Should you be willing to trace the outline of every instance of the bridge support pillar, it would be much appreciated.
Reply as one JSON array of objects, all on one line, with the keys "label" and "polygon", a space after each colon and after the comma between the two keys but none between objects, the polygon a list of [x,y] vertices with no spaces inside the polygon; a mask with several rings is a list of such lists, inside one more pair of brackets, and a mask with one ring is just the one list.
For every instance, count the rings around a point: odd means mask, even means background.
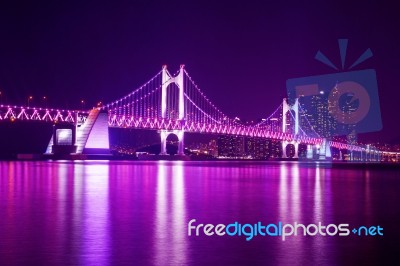
[{"label": "bridge support pillar", "polygon": [[306,158],[309,159],[313,159],[313,146],[309,144],[307,145],[307,149]]},{"label": "bridge support pillar", "polygon": [[182,131],[178,132],[180,133],[180,136],[178,135],[179,140],[178,145],[178,155],[184,155],[184,132]]},{"label": "bridge support pillar", "polygon": [[294,145],[295,153],[294,151],[294,156],[291,158],[298,158],[298,153],[299,143],[295,141],[282,141],[282,158],[290,158],[287,155],[286,151],[287,147],[289,144],[293,144]]},{"label": "bridge support pillar", "polygon": [[180,130],[174,130],[170,131],[166,130],[162,130],[160,131],[161,143],[161,150],[160,154],[163,155],[167,155],[167,149],[166,145],[167,143],[167,139],[170,134],[173,134],[177,136],[178,138],[178,155],[184,155],[184,131]]},{"label": "bridge support pillar", "polygon": [[282,158],[287,158],[286,150],[288,143],[286,141],[282,141]]},{"label": "bridge support pillar", "polygon": [[160,133],[161,141],[161,150],[160,154],[162,155],[166,155],[167,154],[166,149],[166,141],[167,135],[168,137],[167,131],[162,130]]}]

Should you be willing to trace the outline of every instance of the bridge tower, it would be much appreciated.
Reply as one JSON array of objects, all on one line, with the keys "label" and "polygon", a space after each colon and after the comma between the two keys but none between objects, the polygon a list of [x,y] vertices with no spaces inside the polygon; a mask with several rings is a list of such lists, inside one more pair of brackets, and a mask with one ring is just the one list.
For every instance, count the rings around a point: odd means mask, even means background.
[{"label": "bridge tower", "polygon": [[[167,88],[171,83],[175,83],[177,86],[179,91],[178,100],[179,111],[178,112],[178,119],[183,120],[185,116],[184,111],[184,65],[181,65],[178,75],[174,77],[171,76],[167,70],[167,66],[165,64],[162,68],[162,80],[161,103],[161,116],[163,119],[167,118]],[[167,137],[171,134],[175,134],[178,138],[178,155],[184,155],[184,130],[183,129],[179,130],[160,130],[161,144],[161,155],[167,155],[166,145],[167,141]]]},{"label": "bridge tower", "polygon": [[[291,111],[295,112],[294,118],[295,122],[294,129],[294,135],[297,135],[299,132],[299,105],[298,98],[295,99],[295,103],[294,104],[290,106],[288,103],[286,98],[284,98],[283,101],[283,106],[282,111],[283,109],[282,116],[282,130],[284,133],[288,131],[287,124],[286,114]],[[286,153],[286,149],[289,144],[293,144],[295,148],[295,153],[293,157],[294,158],[298,158],[298,153],[299,143],[295,140],[291,140],[293,141],[282,141],[282,157],[284,158],[288,158]]]}]

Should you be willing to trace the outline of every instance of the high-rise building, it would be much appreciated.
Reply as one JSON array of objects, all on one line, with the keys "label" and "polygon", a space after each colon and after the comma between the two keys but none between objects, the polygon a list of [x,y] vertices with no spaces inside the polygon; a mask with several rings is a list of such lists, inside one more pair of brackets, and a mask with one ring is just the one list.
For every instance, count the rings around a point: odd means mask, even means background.
[{"label": "high-rise building", "polygon": [[[332,116],[339,109],[343,115],[350,114],[356,111],[358,107],[358,101],[353,101],[353,95],[349,94],[339,96],[339,90],[336,85],[336,87],[332,89],[331,94],[328,100],[329,112]],[[355,131],[355,124],[351,124],[343,123],[342,119],[339,116],[339,121],[334,120],[335,122],[333,130],[337,133],[334,135],[343,135],[347,136],[348,143],[355,144],[357,141],[357,135]]]},{"label": "high-rise building", "polygon": [[270,158],[280,158],[282,155],[282,146],[281,141],[271,139],[270,142]]},{"label": "high-rise building", "polygon": [[315,131],[318,135],[322,137],[329,138],[336,133],[336,128],[337,124],[334,118],[330,114],[330,109],[333,108],[328,101],[328,97],[322,90],[319,95],[314,95],[310,97],[305,97],[300,98],[300,102],[302,109],[305,113],[300,115],[300,126],[306,133],[309,129],[310,132]]},{"label": "high-rise building", "polygon": [[246,157],[254,159],[268,159],[270,156],[270,141],[269,139],[257,138],[245,138],[245,151]]},{"label": "high-rise building", "polygon": [[219,136],[217,141],[218,145],[218,156],[220,157],[241,158],[245,157],[244,146],[244,137],[238,136],[229,136],[225,135],[227,136]]},{"label": "high-rise building", "polygon": [[212,141],[211,139],[208,146],[209,152],[209,154],[213,157],[217,157],[218,155],[218,144],[216,139],[212,139]]}]

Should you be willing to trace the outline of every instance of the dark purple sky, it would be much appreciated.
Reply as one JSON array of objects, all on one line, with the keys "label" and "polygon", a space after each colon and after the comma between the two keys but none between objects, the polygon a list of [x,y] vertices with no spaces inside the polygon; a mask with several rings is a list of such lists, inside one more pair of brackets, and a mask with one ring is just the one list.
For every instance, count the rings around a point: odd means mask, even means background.
[{"label": "dark purple sky", "polygon": [[2,102],[23,103],[29,95],[33,95],[39,106],[39,98],[46,95],[51,105],[71,108],[79,106],[80,99],[84,99],[91,105],[98,101],[109,102],[126,94],[145,82],[160,70],[162,64],[167,64],[173,73],[182,63],[208,97],[228,115],[249,119],[265,117],[277,107],[286,93],[286,80],[290,78],[332,73],[336,71],[313,59],[319,48],[338,66],[340,59],[337,38],[349,38],[347,66],[355,61],[361,53],[371,47],[374,56],[354,69],[375,68],[377,73],[383,124],[383,132],[368,135],[372,139],[400,142],[399,126],[396,108],[400,94],[398,87],[400,52],[400,17],[396,7],[376,2],[361,1],[357,4],[335,1],[318,1],[308,4],[284,2],[282,4],[246,1],[212,1],[208,3],[204,1],[143,1],[107,2],[101,1],[72,3],[68,1],[52,1],[48,3],[15,3],[11,6],[0,6],[0,87],[3,94]]}]

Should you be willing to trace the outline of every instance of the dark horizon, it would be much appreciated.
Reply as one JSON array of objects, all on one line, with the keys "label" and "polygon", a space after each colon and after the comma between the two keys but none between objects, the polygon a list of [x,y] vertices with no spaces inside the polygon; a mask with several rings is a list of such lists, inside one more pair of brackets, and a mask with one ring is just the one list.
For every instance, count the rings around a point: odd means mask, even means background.
[{"label": "dark horizon", "polygon": [[12,3],[0,9],[0,35],[0,87],[2,103],[25,104],[29,96],[33,96],[32,105],[45,105],[41,97],[46,96],[48,105],[66,108],[79,108],[82,98],[87,109],[99,101],[110,102],[136,89],[158,72],[165,63],[173,74],[184,63],[188,71],[210,100],[228,115],[245,119],[256,119],[265,117],[272,113],[286,95],[286,80],[291,78],[338,73],[313,58],[319,49],[336,65],[341,65],[337,39],[342,38],[349,39],[345,70],[368,48],[372,49],[373,57],[359,65],[353,70],[376,69],[383,124],[383,131],[360,135],[360,140],[400,143],[399,125],[393,122],[396,103],[400,92],[393,89],[399,69],[398,65],[400,40],[397,28],[399,21],[395,8],[379,2],[342,3],[337,1],[318,2],[303,6],[299,3],[204,3],[143,1],[138,3],[104,3],[66,3],[62,2],[17,4]]}]

